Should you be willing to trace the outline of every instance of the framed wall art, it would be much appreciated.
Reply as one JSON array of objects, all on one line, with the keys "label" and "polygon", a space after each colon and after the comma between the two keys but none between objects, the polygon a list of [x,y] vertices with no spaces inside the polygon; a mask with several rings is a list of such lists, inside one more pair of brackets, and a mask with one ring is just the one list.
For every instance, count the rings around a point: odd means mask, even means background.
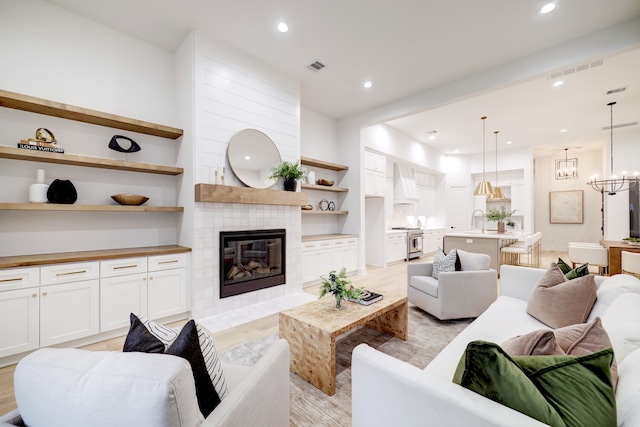
[{"label": "framed wall art", "polygon": [[583,190],[574,190],[570,191],[551,191],[549,194],[549,222],[552,224],[581,224],[584,222],[583,211],[583,205],[584,201],[583,194]]}]

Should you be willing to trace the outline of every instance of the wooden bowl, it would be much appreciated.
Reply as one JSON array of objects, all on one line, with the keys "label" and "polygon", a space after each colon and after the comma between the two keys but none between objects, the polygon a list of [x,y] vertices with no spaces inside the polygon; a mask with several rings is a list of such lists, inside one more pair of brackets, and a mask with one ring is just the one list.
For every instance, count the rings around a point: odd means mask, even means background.
[{"label": "wooden bowl", "polygon": [[141,195],[129,194],[118,194],[110,196],[113,200],[122,205],[131,205],[138,206],[143,204],[150,199],[149,198]]}]

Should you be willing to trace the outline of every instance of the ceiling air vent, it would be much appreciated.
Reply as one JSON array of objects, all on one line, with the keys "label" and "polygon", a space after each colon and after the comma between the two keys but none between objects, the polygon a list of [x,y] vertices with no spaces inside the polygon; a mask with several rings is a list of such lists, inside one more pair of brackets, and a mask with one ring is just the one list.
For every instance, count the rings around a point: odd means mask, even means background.
[{"label": "ceiling air vent", "polygon": [[549,80],[552,80],[579,72],[585,71],[592,68],[603,65],[605,63],[605,59],[600,59],[587,63],[578,65],[578,66],[568,68],[561,71],[557,71],[552,73],[548,76]]},{"label": "ceiling air vent", "polygon": [[324,68],[326,66],[318,60],[307,66],[309,67],[306,67],[312,71],[316,72]]},{"label": "ceiling air vent", "polygon": [[626,87],[619,87],[621,88],[612,89],[607,91],[606,94],[606,95],[610,95],[618,93],[623,92],[628,88]]}]

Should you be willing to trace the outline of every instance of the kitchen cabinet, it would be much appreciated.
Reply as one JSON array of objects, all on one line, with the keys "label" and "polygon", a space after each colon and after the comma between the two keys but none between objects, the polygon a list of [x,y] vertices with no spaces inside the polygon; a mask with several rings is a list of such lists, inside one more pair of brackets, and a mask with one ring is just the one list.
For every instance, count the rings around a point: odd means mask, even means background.
[{"label": "kitchen cabinet", "polygon": [[386,168],[386,159],[384,156],[371,152],[365,151],[364,175],[365,179],[365,197],[385,197]]},{"label": "kitchen cabinet", "polygon": [[[185,266],[186,258],[185,254],[178,254],[171,257],[150,257],[149,263],[148,284],[148,303],[147,307],[148,317],[153,320],[181,313],[187,311],[187,285],[186,270]],[[176,260],[175,264],[168,258],[172,258]]]},{"label": "kitchen cabinet", "polygon": [[333,239],[332,256],[332,269],[338,272],[343,268],[348,272],[352,272],[357,270],[357,239],[353,236],[352,238],[338,239]]},{"label": "kitchen cabinet", "polygon": [[407,235],[406,231],[396,233],[392,232],[386,234],[386,262],[387,264],[399,261],[402,261],[406,259],[408,250]]},{"label": "kitchen cabinet", "polygon": [[438,247],[443,248],[444,229],[433,229],[424,231],[423,246],[423,254],[431,254],[437,251]]},{"label": "kitchen cabinet", "polygon": [[4,357],[10,355],[37,349],[39,345],[39,293],[38,288],[32,289],[28,288],[26,289],[19,289],[0,292],[0,325],[2,325],[2,332],[0,335],[0,357]]}]

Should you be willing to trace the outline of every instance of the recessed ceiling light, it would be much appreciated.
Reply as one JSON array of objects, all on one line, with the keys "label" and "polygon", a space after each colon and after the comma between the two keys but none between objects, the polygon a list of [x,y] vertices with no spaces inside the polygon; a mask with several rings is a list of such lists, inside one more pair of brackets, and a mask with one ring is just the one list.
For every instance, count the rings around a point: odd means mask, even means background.
[{"label": "recessed ceiling light", "polygon": [[512,144],[512,141],[507,141],[506,144],[508,145]]},{"label": "recessed ceiling light", "polygon": [[279,26],[277,27],[280,32],[284,33],[288,31],[288,25],[285,23],[281,23],[277,25]]},{"label": "recessed ceiling light", "polygon": [[248,155],[244,157],[244,160],[249,160],[252,158]]},{"label": "recessed ceiling light", "polygon": [[545,14],[550,12],[554,10],[556,6],[556,4],[554,3],[548,3],[541,8],[540,11],[541,14]]},{"label": "recessed ceiling light", "polygon": [[569,131],[566,129],[562,129],[558,132],[563,133],[565,133]]},{"label": "recessed ceiling light", "polygon": [[456,149],[455,151],[454,149],[454,154],[458,154],[459,152],[460,151]]},{"label": "recessed ceiling light", "polygon": [[370,88],[372,87],[372,83],[371,81],[367,81],[364,83],[364,87],[366,88]]},{"label": "recessed ceiling light", "polygon": [[553,87],[558,87],[564,84],[565,83],[561,80],[557,81],[553,83]]},{"label": "recessed ceiling light", "polygon": [[428,138],[431,140],[435,140],[435,135],[432,135]]}]

